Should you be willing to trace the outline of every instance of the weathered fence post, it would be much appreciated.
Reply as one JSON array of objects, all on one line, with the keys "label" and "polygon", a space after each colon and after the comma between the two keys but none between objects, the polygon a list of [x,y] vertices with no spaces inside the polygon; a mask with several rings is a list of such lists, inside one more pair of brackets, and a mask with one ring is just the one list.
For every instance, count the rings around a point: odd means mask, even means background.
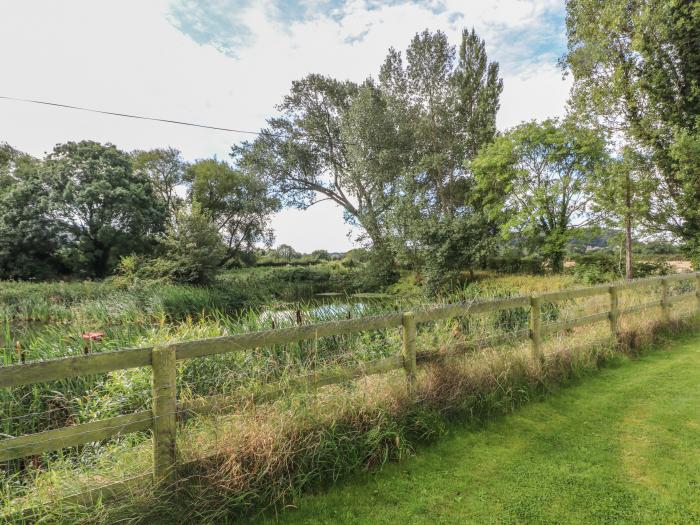
[{"label": "weathered fence post", "polygon": [[176,481],[176,471],[175,467],[176,455],[176,356],[174,347],[166,347],[153,348],[152,359],[153,380],[152,387],[153,435],[154,467],[154,481],[165,487],[171,487]]},{"label": "weathered fence post", "polygon": [[696,284],[696,292],[697,306],[699,313],[700,311],[700,272],[696,274],[695,282]]},{"label": "weathered fence post", "polygon": [[670,305],[668,301],[669,297],[669,284],[666,278],[661,279],[662,291],[661,305],[662,307],[662,318],[664,323],[667,324],[670,322]]},{"label": "weathered fence post", "polygon": [[402,352],[404,368],[406,372],[409,391],[412,391],[416,375],[417,364],[416,363],[416,337],[417,331],[416,327],[415,316],[413,312],[406,312],[402,314],[403,337],[403,343]]},{"label": "weathered fence post", "polygon": [[531,302],[530,323],[530,332],[531,346],[533,357],[538,360],[543,360],[543,355],[541,347],[541,298],[537,296],[532,296],[530,302]]},{"label": "weathered fence post", "polygon": [[619,308],[619,300],[618,291],[615,285],[609,287],[610,303],[610,310],[609,315],[610,323],[610,327],[613,337],[616,338],[618,334]]}]

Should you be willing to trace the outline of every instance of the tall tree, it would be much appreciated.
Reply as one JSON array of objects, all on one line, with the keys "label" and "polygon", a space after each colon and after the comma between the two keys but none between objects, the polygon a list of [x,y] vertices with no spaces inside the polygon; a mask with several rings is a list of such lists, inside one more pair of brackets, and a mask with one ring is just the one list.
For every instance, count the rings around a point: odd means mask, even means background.
[{"label": "tall tree", "polygon": [[604,124],[640,153],[651,155],[658,177],[655,194],[649,209],[649,216],[660,228],[682,238],[691,252],[700,258],[700,215],[697,211],[700,200],[700,175],[687,164],[677,145],[681,141],[688,143],[698,140],[700,125],[700,56],[696,51],[700,43],[700,3],[696,1],[652,0],[569,0],[567,7],[568,51],[563,60],[564,65],[573,73],[574,81],[572,104],[582,119],[588,116]]},{"label": "tall tree", "polygon": [[172,225],[179,211],[185,200],[178,193],[178,188],[183,186],[186,164],[182,158],[179,150],[172,148],[132,152],[132,162],[135,173],[145,175],[151,182],[156,193],[162,201],[169,216],[169,221]]},{"label": "tall tree", "polygon": [[575,229],[590,223],[592,208],[591,177],[604,166],[607,158],[604,139],[599,133],[576,125],[569,121],[547,120],[541,123],[532,122],[519,125],[496,139],[491,145],[485,147],[471,164],[482,191],[490,197],[489,206],[495,214],[504,214],[508,219],[503,226],[506,237],[516,233],[526,235],[548,261],[553,271],[562,271],[566,244]]},{"label": "tall tree", "polygon": [[46,180],[49,185],[52,213],[71,240],[75,265],[90,275],[102,278],[106,275],[115,256],[146,248],[153,235],[163,231],[165,211],[155,195],[150,180],[142,174],[134,174],[129,156],[112,145],[104,145],[90,141],[70,142],[56,146],[46,161]]},{"label": "tall tree", "polygon": [[363,238],[371,243],[378,260],[390,268],[394,260],[389,248],[389,231],[386,219],[397,175],[402,168],[395,124],[375,84],[370,80],[360,85],[313,74],[292,83],[291,91],[277,108],[282,115],[268,120],[268,126],[254,142],[234,147],[232,153],[238,168],[265,181],[285,205],[306,209],[323,200],[329,200],[342,207],[346,221],[361,228]]},{"label": "tall tree", "polygon": [[225,255],[216,262],[221,266],[227,264],[246,251],[251,251],[256,243],[261,242],[270,245],[273,239],[273,233],[269,226],[271,215],[279,209],[279,201],[269,193],[266,183],[255,176],[232,168],[228,163],[214,159],[198,161],[189,166],[186,173],[186,179],[190,184],[189,195],[192,202],[197,203],[213,222],[223,239],[226,249]]},{"label": "tall tree", "polygon": [[6,279],[10,278],[23,279],[52,277],[66,271],[58,254],[65,240],[56,222],[52,220],[48,186],[42,174],[41,162],[12,148],[0,146],[0,156],[5,153],[4,159],[0,158],[0,277]]},{"label": "tall tree", "polygon": [[591,189],[593,193],[593,211],[609,226],[623,229],[625,240],[625,275],[628,280],[633,278],[633,235],[635,230],[639,228],[648,214],[650,199],[655,187],[655,182],[649,159],[641,155],[634,148],[624,147],[619,157],[610,160],[605,169],[597,170],[591,178]]},{"label": "tall tree", "polygon": [[489,240],[494,238],[494,224],[481,211],[482,205],[476,192],[473,178],[466,167],[479,149],[493,140],[496,132],[496,116],[503,84],[498,76],[499,65],[488,61],[484,41],[473,31],[463,30],[459,49],[450,45],[445,33],[424,31],[414,37],[404,55],[394,49],[390,50],[380,72],[381,88],[396,119],[405,148],[406,167],[401,186],[400,197],[394,205],[393,223],[397,230],[395,236],[407,258],[415,258],[426,265],[429,288],[438,289],[454,280],[462,269],[474,267],[490,249]]},{"label": "tall tree", "polygon": [[381,69],[380,77],[382,89],[386,95],[405,136],[411,137],[407,146],[410,150],[410,177],[415,180],[411,193],[425,195],[425,203],[433,212],[452,217],[464,203],[467,174],[465,165],[483,145],[489,143],[495,135],[496,129],[495,121],[503,85],[498,76],[499,67],[497,63],[488,61],[484,43],[474,31],[463,30],[458,59],[457,50],[449,42],[445,34],[439,31],[432,33],[428,31],[415,35],[406,52],[406,65],[400,52],[391,49]]}]

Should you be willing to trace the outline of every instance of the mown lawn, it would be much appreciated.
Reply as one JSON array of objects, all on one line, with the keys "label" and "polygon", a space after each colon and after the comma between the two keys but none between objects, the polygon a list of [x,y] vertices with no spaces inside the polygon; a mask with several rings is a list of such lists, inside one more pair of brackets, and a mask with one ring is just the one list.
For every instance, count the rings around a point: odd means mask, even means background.
[{"label": "mown lawn", "polygon": [[387,465],[381,472],[364,474],[325,493],[301,498],[294,509],[260,518],[256,523],[307,524],[311,523],[432,524],[475,523],[700,523],[700,335],[684,338],[634,360],[628,360],[549,396],[544,402],[532,404],[477,431],[453,427],[448,437],[418,451],[415,457],[400,464]]}]

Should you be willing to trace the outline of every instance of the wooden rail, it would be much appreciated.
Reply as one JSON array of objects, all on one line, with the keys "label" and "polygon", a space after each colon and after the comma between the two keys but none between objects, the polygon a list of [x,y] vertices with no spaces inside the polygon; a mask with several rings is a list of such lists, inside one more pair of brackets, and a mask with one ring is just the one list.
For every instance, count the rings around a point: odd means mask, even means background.
[{"label": "wooden rail", "polygon": [[[417,324],[516,308],[529,308],[529,329],[515,335],[530,337],[534,357],[543,360],[542,341],[545,335],[609,319],[611,333],[616,335],[619,316],[660,307],[664,321],[669,321],[672,304],[695,297],[700,311],[700,273],[687,273],[662,277],[526,296],[438,306],[413,312],[400,312],[348,320],[335,321],[170,344],[164,347],[130,349],[0,367],[0,389],[140,367],[151,366],[153,381],[153,406],[151,410],[8,439],[0,441],[0,461],[6,461],[107,439],[116,435],[152,430],[153,434],[153,480],[163,486],[172,486],[176,481],[176,438],[177,420],[199,415],[226,412],[246,398],[261,401],[272,400],[291,390],[310,389],[351,381],[360,377],[404,369],[409,390],[413,386],[418,364],[443,359],[446,354],[434,352],[417,352],[416,345]],[[311,373],[285,383],[266,385],[257,391],[214,396],[177,403],[175,383],[176,361],[232,352],[236,352],[318,338],[388,328],[401,328],[403,333],[402,350],[393,356],[349,366]],[[610,310],[579,318],[542,323],[541,310],[544,305],[598,295],[609,295]],[[627,289],[661,285],[661,298],[621,310],[619,306],[619,294]],[[670,283],[678,281],[694,281],[695,291],[674,296],[669,295]],[[483,343],[495,346],[512,338],[507,334],[500,334]],[[77,501],[103,493],[96,489],[82,495],[70,496]],[[463,345],[465,350],[477,345]]]}]

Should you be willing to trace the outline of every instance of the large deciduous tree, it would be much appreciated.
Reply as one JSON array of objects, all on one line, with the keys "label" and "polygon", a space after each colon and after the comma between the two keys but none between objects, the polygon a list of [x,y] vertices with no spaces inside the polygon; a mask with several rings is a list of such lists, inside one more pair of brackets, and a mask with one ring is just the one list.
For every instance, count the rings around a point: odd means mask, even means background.
[{"label": "large deciduous tree", "polygon": [[341,207],[348,222],[360,227],[364,237],[371,243],[378,258],[390,265],[394,261],[389,249],[389,227],[386,219],[396,178],[402,167],[396,156],[400,153],[397,143],[396,127],[376,85],[370,80],[360,85],[313,74],[292,83],[291,91],[277,108],[281,115],[268,120],[268,126],[254,142],[234,147],[232,153],[238,166],[245,172],[262,178],[286,205],[305,209],[322,200],[330,200]]},{"label": "large deciduous tree", "polygon": [[392,48],[381,69],[380,77],[382,90],[399,125],[399,133],[405,144],[406,170],[402,182],[399,202],[395,205],[394,222],[401,245],[409,259],[416,258],[426,265],[429,288],[438,288],[454,279],[461,269],[474,267],[490,249],[489,240],[493,239],[494,224],[481,211],[480,197],[475,191],[474,180],[466,167],[479,149],[492,140],[496,132],[495,122],[502,86],[497,63],[488,61],[484,42],[472,31],[464,30],[458,50],[450,45],[444,32],[424,32],[414,37],[404,55]]},{"label": "large deciduous tree", "polygon": [[685,154],[700,138],[700,54],[696,51],[700,45],[700,1],[648,0],[570,0],[567,4],[568,51],[562,62],[573,74],[574,80],[572,103],[580,118],[591,118],[605,125],[641,154],[651,156],[658,179],[655,194],[648,211],[649,217],[658,228],[683,239],[688,249],[696,258],[700,256],[700,174],[695,168],[698,159],[691,159]]},{"label": "large deciduous tree", "polygon": [[[463,220],[477,208],[468,198],[473,185],[464,166],[480,147],[491,140],[495,133],[495,117],[502,85],[497,64],[488,62],[484,43],[474,32],[464,31],[459,50],[450,45],[444,33],[426,31],[414,37],[405,55],[391,48],[380,71],[378,84],[371,78],[359,85],[318,75],[310,75],[292,84],[291,92],[278,107],[280,116],[268,120],[268,126],[254,142],[234,147],[233,154],[240,169],[262,176],[278,193],[286,205],[306,208],[321,200],[330,200],[342,207],[348,222],[359,227],[371,246],[375,263],[382,263],[390,280],[396,253],[413,253],[413,259],[438,253],[453,254],[459,251],[450,247],[436,252],[429,245],[473,236],[475,226],[485,222]],[[453,261],[456,266],[464,263],[464,257]],[[458,233],[459,227],[468,227],[471,231]]]},{"label": "large deciduous tree", "polygon": [[252,250],[255,244],[260,242],[270,245],[273,239],[273,233],[269,226],[271,215],[279,209],[279,200],[271,195],[265,182],[254,175],[232,168],[228,163],[214,159],[196,161],[187,168],[186,179],[189,184],[189,195],[192,202],[200,206],[203,212],[209,216],[219,232],[226,247],[225,255],[216,262],[221,266],[227,264],[244,253]]},{"label": "large deciduous tree", "polygon": [[588,224],[592,217],[592,197],[590,181],[596,171],[604,167],[607,157],[604,138],[598,133],[568,121],[547,120],[541,123],[533,122],[523,124],[496,138],[492,144],[484,148],[471,165],[482,191],[490,197],[489,206],[494,212],[505,217],[504,232],[507,237],[515,233],[527,236],[530,242],[547,260],[554,271],[562,271],[566,245],[575,229]]},{"label": "large deciduous tree", "polygon": [[71,244],[71,258],[78,269],[96,277],[105,277],[115,256],[146,248],[154,235],[163,231],[165,211],[159,200],[155,196],[151,182],[144,174],[134,173],[129,156],[112,145],[104,145],[90,141],[70,142],[56,146],[45,162],[45,177],[49,187],[52,212],[54,218],[69,237]]},{"label": "large deciduous tree", "polygon": [[151,182],[155,192],[162,201],[169,217],[169,223],[172,224],[184,203],[183,197],[178,193],[178,189],[184,184],[184,180],[186,165],[182,158],[179,150],[172,148],[158,149],[132,152],[132,165],[135,173],[145,175]]},{"label": "large deciduous tree", "polygon": [[12,278],[23,279],[52,277],[65,271],[58,254],[61,243],[65,240],[56,222],[51,219],[50,214],[51,209],[48,186],[42,174],[41,162],[10,147],[0,145],[0,278]]},{"label": "large deciduous tree", "polygon": [[466,175],[465,164],[485,144],[492,140],[496,131],[495,121],[503,81],[498,76],[499,66],[494,62],[488,62],[484,42],[473,32],[464,30],[458,56],[456,48],[450,44],[445,34],[439,31],[432,33],[426,31],[414,37],[405,53],[405,64],[401,53],[391,48],[380,72],[381,85],[404,136],[409,138],[406,143],[410,174],[415,183],[410,192],[424,195],[424,204],[432,212],[446,216],[454,216],[464,204]]}]

